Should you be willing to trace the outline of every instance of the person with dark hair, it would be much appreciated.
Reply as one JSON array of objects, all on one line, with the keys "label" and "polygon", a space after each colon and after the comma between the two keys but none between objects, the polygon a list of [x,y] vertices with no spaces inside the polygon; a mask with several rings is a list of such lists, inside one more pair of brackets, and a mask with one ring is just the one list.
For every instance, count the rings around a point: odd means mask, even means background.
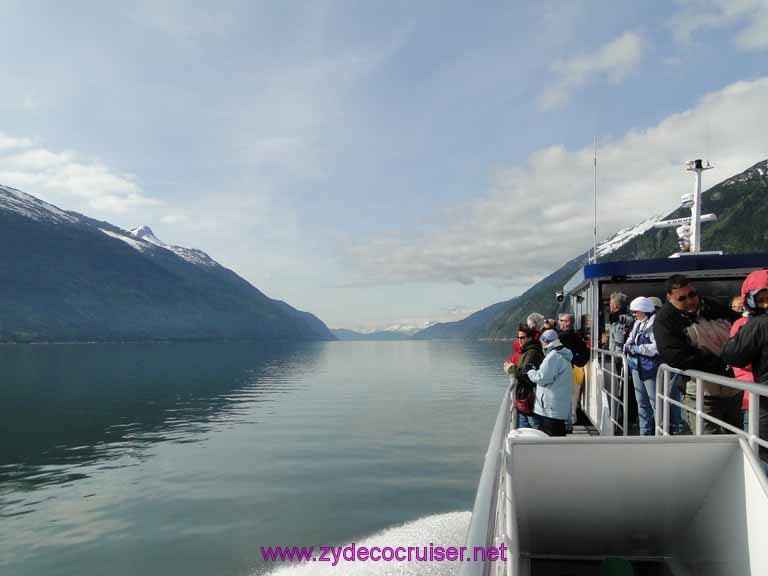
[{"label": "person with dark hair", "polygon": [[[722,351],[722,359],[735,367],[736,377],[747,382],[753,381],[760,384],[768,384],[768,270],[758,270],[749,274],[743,283],[742,290],[743,305],[749,316],[736,321],[732,328],[731,338],[727,341]],[[768,399],[764,399],[760,402],[759,429],[761,439],[768,440]],[[761,460],[768,464],[768,450],[760,446],[759,452]]]},{"label": "person with dark hair", "polygon": [[536,384],[536,389],[534,410],[538,421],[538,429],[546,433],[550,436],[566,436],[566,422],[570,416],[571,391],[573,384],[572,367],[571,363],[573,356],[570,350],[563,346],[554,330],[547,330],[542,333],[540,337],[541,344],[545,351],[545,356],[540,368],[529,370],[527,374],[530,380]]},{"label": "person with dark hair", "polygon": [[529,379],[527,371],[537,369],[542,363],[544,356],[540,342],[536,337],[536,330],[525,324],[520,324],[517,333],[517,340],[520,344],[520,355],[516,364],[509,370],[514,371],[517,382],[515,390],[515,406],[518,416],[518,428],[536,428],[536,417],[534,413],[534,402],[536,391],[536,384]]},{"label": "person with dark hair", "polygon": [[573,384],[570,422],[571,426],[575,425],[577,421],[577,409],[585,378],[583,368],[589,360],[590,355],[589,350],[585,342],[582,338],[574,329],[574,316],[569,313],[563,313],[558,316],[559,338],[563,345],[571,351],[573,355],[572,363],[573,369]]},{"label": "person with dark hair", "polygon": [[[728,375],[726,363],[720,357],[721,350],[729,334],[731,323],[741,317],[737,312],[699,295],[686,276],[675,274],[666,281],[667,300],[657,314],[653,329],[658,351],[663,362],[681,370],[698,370],[720,375]],[[704,387],[704,412],[736,427],[741,427],[741,391],[707,382]],[[721,434],[727,431],[704,418],[704,430],[710,434]],[[695,406],[695,389],[687,391],[686,404]],[[681,385],[685,379],[675,377],[672,386]]]}]

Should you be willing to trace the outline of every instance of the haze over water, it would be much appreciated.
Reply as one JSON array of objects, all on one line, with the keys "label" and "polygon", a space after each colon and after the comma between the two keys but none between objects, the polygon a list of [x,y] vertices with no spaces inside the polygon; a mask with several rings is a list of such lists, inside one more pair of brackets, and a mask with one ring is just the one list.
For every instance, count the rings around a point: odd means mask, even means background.
[{"label": "haze over water", "polygon": [[[463,536],[468,514],[446,514],[470,510],[490,432],[506,381],[500,369],[509,344],[434,342],[333,342],[304,344],[218,343],[0,346],[0,573],[24,576],[172,574],[197,575],[258,575],[280,567],[261,560],[260,546],[340,545],[366,538],[408,546],[413,533],[436,542]],[[369,574],[373,566],[355,568]]]}]

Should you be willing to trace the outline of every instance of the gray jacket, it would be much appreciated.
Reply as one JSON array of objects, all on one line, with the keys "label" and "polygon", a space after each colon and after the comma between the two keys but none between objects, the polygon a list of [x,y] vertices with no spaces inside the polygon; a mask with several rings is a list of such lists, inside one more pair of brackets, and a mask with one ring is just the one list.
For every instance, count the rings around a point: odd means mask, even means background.
[{"label": "gray jacket", "polygon": [[527,374],[530,380],[537,384],[534,408],[534,412],[539,415],[561,420],[567,420],[571,414],[571,399],[573,383],[572,352],[557,341],[546,349],[544,360],[538,370],[530,370]]}]

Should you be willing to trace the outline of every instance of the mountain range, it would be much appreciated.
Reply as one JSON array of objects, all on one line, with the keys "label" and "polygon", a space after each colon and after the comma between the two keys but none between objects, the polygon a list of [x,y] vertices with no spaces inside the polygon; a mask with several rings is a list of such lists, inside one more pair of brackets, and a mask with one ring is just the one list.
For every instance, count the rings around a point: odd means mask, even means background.
[{"label": "mountain range", "polygon": [[[702,242],[705,250],[721,250],[726,253],[768,252],[768,228],[765,224],[768,219],[768,160],[764,160],[714,186],[702,194],[702,213],[715,213],[718,217],[716,222],[702,224]],[[588,260],[589,252],[584,252],[568,261],[557,270],[534,285],[518,297],[489,306],[460,321],[434,325],[414,335],[418,339],[446,338],[451,339],[507,339],[515,336],[518,324],[531,312],[538,312],[548,317],[555,316],[560,306],[554,295]],[[654,217],[619,232],[608,240],[598,245],[597,252],[599,261],[633,260],[668,257],[678,250],[676,231],[671,228],[653,228],[655,221],[691,216],[689,209],[681,207],[662,218]]]},{"label": "mountain range", "polygon": [[14,188],[0,186],[0,242],[4,248],[4,256],[0,262],[0,341],[88,341],[143,340],[246,339],[273,340],[332,340],[336,339],[324,323],[312,314],[298,310],[284,302],[270,298],[232,271],[220,265],[203,251],[164,243],[146,226],[127,231],[111,224],[59,208]]},{"label": "mountain range", "polygon": [[[484,308],[460,321],[434,324],[422,330],[394,328],[368,333],[330,329],[316,317],[268,296],[200,250],[164,243],[146,225],[126,231],[111,224],[59,208],[11,187],[0,186],[0,240],[5,249],[0,265],[0,341],[71,341],[231,339],[308,340],[502,339],[513,337],[518,324],[533,310],[554,317],[560,305],[553,296],[588,259],[589,252],[580,253],[520,295]],[[735,253],[768,251],[768,159],[710,188],[702,197],[702,213],[716,212],[718,220],[702,225],[703,248]],[[654,228],[657,216],[621,231],[597,247],[599,261],[663,258],[678,250],[675,230]],[[688,209],[679,207],[664,219],[688,216]]]}]

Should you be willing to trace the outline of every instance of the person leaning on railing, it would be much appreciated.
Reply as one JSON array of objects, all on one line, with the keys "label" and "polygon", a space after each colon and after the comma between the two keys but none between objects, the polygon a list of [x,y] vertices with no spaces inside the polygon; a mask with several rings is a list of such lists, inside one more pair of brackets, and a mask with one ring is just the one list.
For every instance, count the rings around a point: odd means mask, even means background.
[{"label": "person leaning on railing", "polygon": [[[768,270],[760,270],[750,274],[744,282],[744,305],[752,315],[735,336],[727,341],[722,351],[722,359],[733,366],[744,368],[751,364],[754,381],[759,384],[768,384]],[[762,397],[760,403],[759,426],[759,437],[764,440],[768,440],[768,397]],[[761,446],[759,450],[760,458],[768,464],[768,450]]]},{"label": "person leaning on railing", "polygon": [[[667,301],[657,314],[653,329],[658,350],[663,362],[679,370],[697,370],[719,375],[731,376],[725,362],[720,356],[723,345],[729,336],[731,323],[741,317],[738,313],[713,301],[701,297],[684,275],[673,275],[666,282]],[[738,428],[742,425],[741,408],[742,395],[740,390],[705,382],[703,404],[705,413]],[[704,432],[711,434],[725,433],[724,429],[704,418]],[[695,407],[695,392],[690,390],[684,402],[689,406]],[[675,377],[671,386],[679,385],[680,379]]]},{"label": "person leaning on railing", "polygon": [[538,428],[537,421],[534,411],[534,403],[536,391],[536,386],[528,377],[527,372],[540,366],[543,360],[544,356],[540,342],[535,337],[535,330],[524,324],[519,324],[517,340],[520,344],[520,353],[516,362],[509,370],[509,374],[514,374],[517,382],[515,390],[515,406],[518,417],[518,428]]},{"label": "person leaning on railing", "polygon": [[574,316],[569,313],[563,313],[558,316],[559,338],[563,345],[571,351],[573,355],[572,363],[573,369],[573,386],[571,404],[571,415],[570,422],[573,427],[577,422],[577,409],[583,386],[585,380],[584,367],[589,360],[590,354],[586,344],[582,337],[574,330]]}]

